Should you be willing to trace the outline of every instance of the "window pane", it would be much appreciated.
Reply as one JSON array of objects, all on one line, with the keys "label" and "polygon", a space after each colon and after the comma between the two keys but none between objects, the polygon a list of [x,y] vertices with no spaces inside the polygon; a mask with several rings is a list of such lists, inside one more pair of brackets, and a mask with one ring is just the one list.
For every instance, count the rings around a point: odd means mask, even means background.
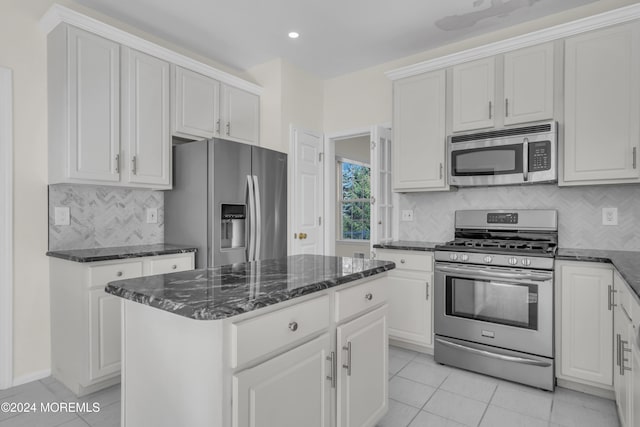
[{"label": "window pane", "polygon": [[343,160],[340,164],[342,186],[341,191],[342,202],[341,205],[342,223],[341,238],[352,240],[369,240],[370,236],[370,168],[365,166],[349,163]]},{"label": "window pane", "polygon": [[345,162],[342,162],[342,196],[343,200],[370,198],[370,179],[369,175],[370,171],[368,167]]}]

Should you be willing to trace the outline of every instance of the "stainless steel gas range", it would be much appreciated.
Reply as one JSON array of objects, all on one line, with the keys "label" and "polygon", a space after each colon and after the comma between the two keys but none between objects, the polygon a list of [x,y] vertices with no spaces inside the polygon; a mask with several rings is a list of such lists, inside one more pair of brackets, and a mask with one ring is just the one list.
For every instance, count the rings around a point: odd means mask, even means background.
[{"label": "stainless steel gas range", "polygon": [[553,271],[557,240],[557,210],[474,210],[455,212],[455,240],[436,247],[434,316],[435,334],[434,358],[437,362],[491,375],[549,390],[554,389],[553,307]]}]

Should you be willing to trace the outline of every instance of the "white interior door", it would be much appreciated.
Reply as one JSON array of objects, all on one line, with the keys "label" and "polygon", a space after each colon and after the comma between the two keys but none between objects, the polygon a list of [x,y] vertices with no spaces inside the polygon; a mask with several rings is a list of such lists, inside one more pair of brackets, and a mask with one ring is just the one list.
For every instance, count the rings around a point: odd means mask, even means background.
[{"label": "white interior door", "polygon": [[290,246],[293,254],[324,254],[324,234],[322,213],[324,208],[323,189],[324,182],[323,169],[323,138],[320,133],[297,128],[292,126],[291,131],[291,154],[290,158],[293,162],[291,184],[293,198],[290,203],[292,216],[290,232],[294,234]]},{"label": "white interior door", "polygon": [[384,128],[380,126],[376,126],[372,131],[371,156],[371,171],[370,175],[371,185],[371,225],[370,229],[371,233],[370,239],[372,255],[374,253],[373,248],[373,244],[392,241],[392,210],[393,206],[392,179],[391,171],[392,133],[391,129]]}]

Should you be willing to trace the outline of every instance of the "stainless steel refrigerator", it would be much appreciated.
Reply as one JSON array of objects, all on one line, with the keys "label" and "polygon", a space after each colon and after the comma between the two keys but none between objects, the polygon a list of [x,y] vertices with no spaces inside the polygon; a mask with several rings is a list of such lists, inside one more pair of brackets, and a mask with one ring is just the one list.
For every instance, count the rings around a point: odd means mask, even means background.
[{"label": "stainless steel refrigerator", "polygon": [[195,245],[199,248],[196,257],[196,269],[254,260],[283,257],[287,255],[287,154],[262,148],[219,139],[201,141],[179,144],[173,146],[173,190],[165,192],[165,241],[175,244]]}]

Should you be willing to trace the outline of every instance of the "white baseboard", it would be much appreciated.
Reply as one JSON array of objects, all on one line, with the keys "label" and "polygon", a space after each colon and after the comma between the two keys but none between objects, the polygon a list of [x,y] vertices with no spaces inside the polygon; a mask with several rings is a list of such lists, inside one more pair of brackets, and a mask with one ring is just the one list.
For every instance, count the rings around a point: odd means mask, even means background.
[{"label": "white baseboard", "polygon": [[51,369],[45,369],[47,370],[38,371],[31,373],[13,379],[13,385],[14,387],[49,377],[51,374]]}]

